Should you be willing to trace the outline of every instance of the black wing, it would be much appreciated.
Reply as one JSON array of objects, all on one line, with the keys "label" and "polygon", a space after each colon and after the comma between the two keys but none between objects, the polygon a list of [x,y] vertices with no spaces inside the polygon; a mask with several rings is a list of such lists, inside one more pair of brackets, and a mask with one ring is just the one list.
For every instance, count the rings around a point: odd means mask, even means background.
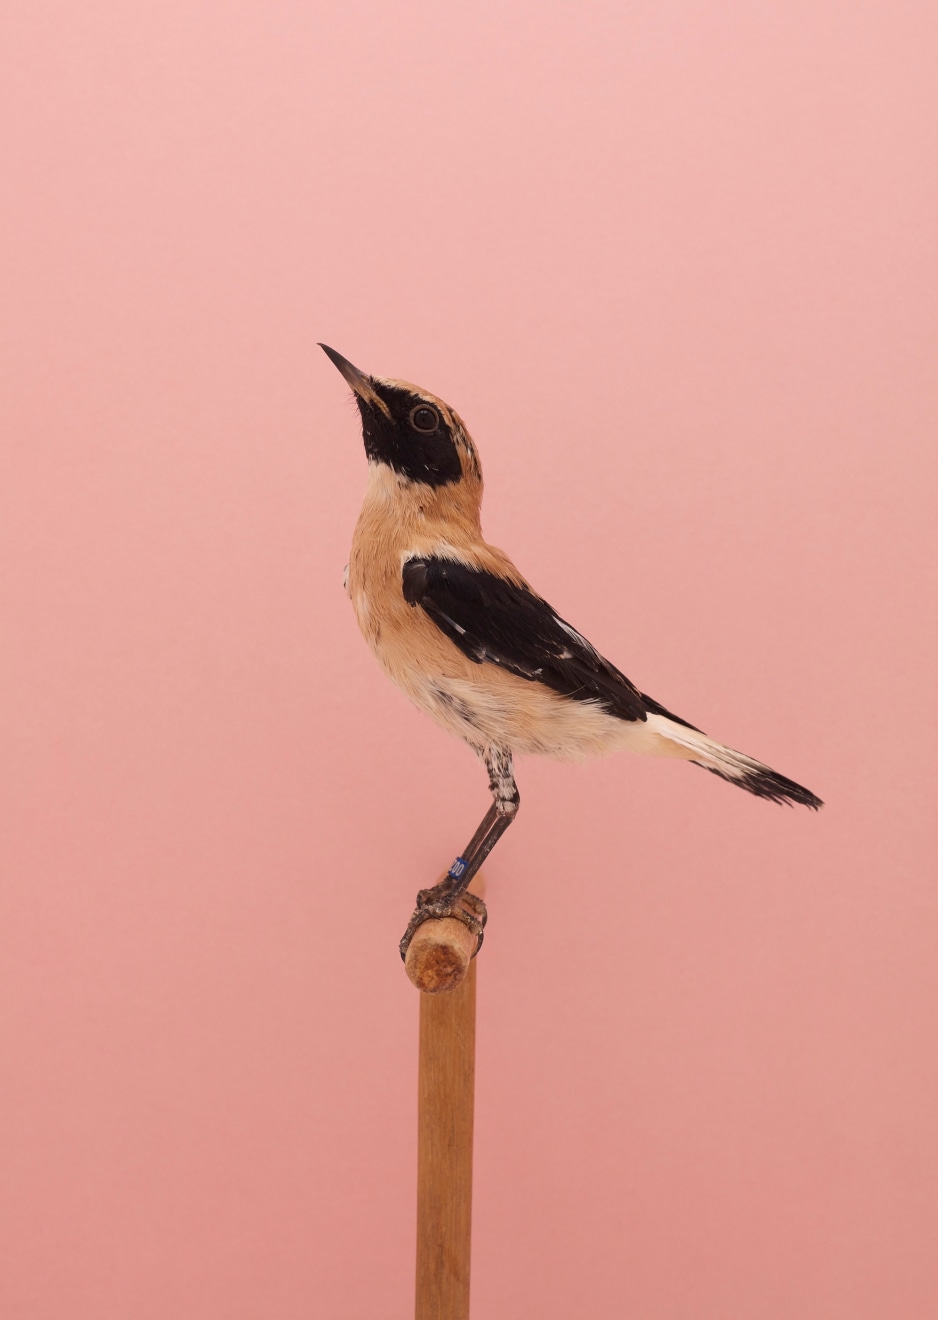
[{"label": "black wing", "polygon": [[645,721],[646,701],[630,681],[598,653],[578,632],[562,620],[541,597],[496,575],[453,560],[435,557],[408,559],[402,570],[403,595],[411,606],[422,608],[439,629],[474,663],[493,663],[529,681],[536,681],[570,698],[596,701],[621,720]]}]

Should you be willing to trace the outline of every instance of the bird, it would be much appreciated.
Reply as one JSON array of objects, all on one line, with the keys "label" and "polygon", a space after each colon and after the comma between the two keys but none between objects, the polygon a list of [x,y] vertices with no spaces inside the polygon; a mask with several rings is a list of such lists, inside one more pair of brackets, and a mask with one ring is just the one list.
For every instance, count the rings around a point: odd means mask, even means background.
[{"label": "bird", "polygon": [[486,542],[481,529],[482,473],[476,446],[460,416],[439,397],[404,380],[367,375],[331,347],[319,344],[351,388],[359,411],[369,476],[353,538],[345,585],[361,632],[384,671],[416,706],[473,749],[487,770],[492,803],[472,837],[437,886],[418,891],[415,910],[399,945],[403,958],[417,928],[427,919],[453,916],[471,928],[480,947],[487,913],[483,901],[467,891],[471,880],[518,813],[520,801],[512,760],[516,754],[534,754],[574,761],[620,749],[685,760],[771,802],[817,808],[824,804],[814,793],[752,757],[724,745],[642,692],[534,589],[503,551]]}]

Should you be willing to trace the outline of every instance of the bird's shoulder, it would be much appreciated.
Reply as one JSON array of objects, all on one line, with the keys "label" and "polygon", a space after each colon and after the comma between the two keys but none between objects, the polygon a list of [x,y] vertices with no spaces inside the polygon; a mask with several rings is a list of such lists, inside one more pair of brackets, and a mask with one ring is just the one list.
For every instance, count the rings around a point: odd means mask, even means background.
[{"label": "bird's shoulder", "polygon": [[506,553],[478,537],[453,535],[453,529],[447,529],[447,534],[412,535],[408,548],[402,556],[402,571],[409,562],[422,561],[441,568],[455,564],[457,576],[464,569],[462,576],[467,579],[473,576],[498,579],[532,593],[537,594]]}]

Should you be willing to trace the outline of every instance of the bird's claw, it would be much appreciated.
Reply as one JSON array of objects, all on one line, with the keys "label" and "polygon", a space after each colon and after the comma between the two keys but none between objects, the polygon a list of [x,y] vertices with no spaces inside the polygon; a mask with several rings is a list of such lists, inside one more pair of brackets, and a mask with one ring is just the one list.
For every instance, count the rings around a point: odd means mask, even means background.
[{"label": "bird's claw", "polygon": [[487,919],[487,910],[484,901],[477,895],[464,891],[455,897],[440,893],[438,888],[419,891],[417,898],[418,905],[413,914],[399,945],[402,960],[406,960],[407,951],[417,929],[427,920],[447,918],[456,919],[468,927],[477,940],[473,958],[477,955],[484,939],[484,929]]}]

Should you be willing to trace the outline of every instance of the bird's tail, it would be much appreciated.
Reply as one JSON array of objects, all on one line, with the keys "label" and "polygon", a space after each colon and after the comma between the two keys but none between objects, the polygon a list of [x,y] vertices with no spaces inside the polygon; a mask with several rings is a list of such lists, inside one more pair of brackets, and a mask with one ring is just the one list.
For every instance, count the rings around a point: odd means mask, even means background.
[{"label": "bird's tail", "polygon": [[647,725],[659,745],[656,749],[661,754],[681,757],[758,796],[778,803],[801,804],[816,810],[824,804],[814,793],[751,757],[726,746],[670,714],[653,702],[643,697],[648,708]]}]

